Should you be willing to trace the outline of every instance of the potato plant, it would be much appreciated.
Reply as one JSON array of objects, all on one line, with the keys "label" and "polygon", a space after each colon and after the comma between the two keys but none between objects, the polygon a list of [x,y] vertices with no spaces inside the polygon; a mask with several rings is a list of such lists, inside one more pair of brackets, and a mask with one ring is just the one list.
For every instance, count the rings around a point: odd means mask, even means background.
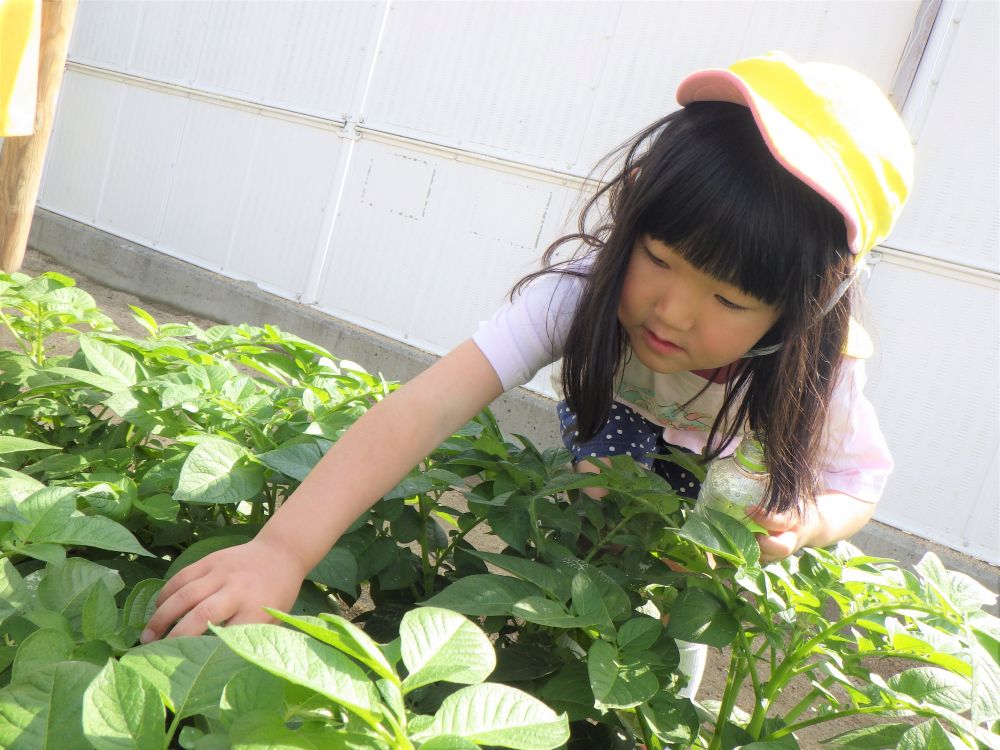
[{"label": "potato plant", "polygon": [[[274,327],[164,325],[134,307],[147,337],[125,337],[69,277],[0,274],[0,319],[14,345],[0,357],[0,748],[21,749],[419,748],[433,750],[477,748],[797,748],[799,730],[830,723],[830,748],[999,748],[1000,620],[983,611],[997,596],[928,554],[912,571],[844,544],[763,566],[751,531],[728,516],[694,517],[670,485],[628,459],[616,458],[601,475],[577,475],[562,449],[541,450],[522,437],[506,438],[488,411],[451,437],[351,527],[308,576],[291,613],[271,612],[280,624],[212,627],[210,635],[136,644],[163,581],[201,556],[251,538],[342,433],[394,385]],[[682,697],[676,638],[729,650],[725,691],[694,702]],[[809,688],[795,706],[785,707],[777,698],[794,681]],[[872,722],[860,730],[838,731],[836,720],[861,715]],[[876,668],[886,658],[905,665],[883,679]],[[53,342],[69,338],[72,355],[53,355]],[[600,502],[580,491],[588,486],[608,491]],[[663,456],[702,473],[689,457]],[[741,688],[753,696],[740,706]]]}]

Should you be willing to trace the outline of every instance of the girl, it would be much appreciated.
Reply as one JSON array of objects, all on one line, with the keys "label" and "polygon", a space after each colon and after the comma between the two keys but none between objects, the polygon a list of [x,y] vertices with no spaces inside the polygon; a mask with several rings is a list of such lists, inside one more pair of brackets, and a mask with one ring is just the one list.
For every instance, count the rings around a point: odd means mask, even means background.
[{"label": "girl", "polygon": [[[690,75],[677,90],[681,110],[651,125],[626,146],[623,166],[591,200],[581,217],[580,231],[548,248],[546,262],[563,242],[579,241],[584,249],[573,261],[550,266],[518,283],[510,303],[468,340],[368,412],[341,438],[252,542],[212,554],[175,575],[163,589],[142,640],[171,636],[200,634],[209,622],[245,623],[267,621],[263,606],[289,609],[305,576],[353,521],[436,446],[505,390],[527,381],[540,367],[562,356],[564,402],[558,407],[566,441],[581,469],[596,470],[600,458],[627,453],[640,460],[668,444],[712,457],[730,452],[747,428],[766,432],[770,489],[755,519],[771,533],[759,538],[764,559],[780,559],[804,545],[825,545],[852,534],[869,519],[892,465],[872,409],[861,393],[865,375],[850,331],[851,285],[861,256],[887,235],[908,194],[912,169],[911,143],[896,113],[871,81],[839,65],[803,64],[777,53]],[[657,466],[675,487],[695,493],[694,481],[660,461]],[[584,219],[599,202],[606,202],[607,221],[588,232]]]}]

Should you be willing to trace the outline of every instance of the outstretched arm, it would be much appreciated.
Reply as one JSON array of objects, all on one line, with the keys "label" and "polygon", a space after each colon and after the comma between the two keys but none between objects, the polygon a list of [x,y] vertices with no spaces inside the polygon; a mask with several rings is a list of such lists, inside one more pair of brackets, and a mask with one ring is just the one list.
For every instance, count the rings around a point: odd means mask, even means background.
[{"label": "outstretched arm", "polygon": [[214,553],[182,570],[169,581],[157,598],[157,608],[142,636],[143,642],[161,637],[174,622],[170,637],[202,634],[209,622],[233,624],[268,621],[264,606],[287,610],[296,598],[303,579],[347,529],[366,510],[447,437],[502,393],[503,388],[491,365],[473,341],[467,341],[371,409],[341,437],[251,542]]}]

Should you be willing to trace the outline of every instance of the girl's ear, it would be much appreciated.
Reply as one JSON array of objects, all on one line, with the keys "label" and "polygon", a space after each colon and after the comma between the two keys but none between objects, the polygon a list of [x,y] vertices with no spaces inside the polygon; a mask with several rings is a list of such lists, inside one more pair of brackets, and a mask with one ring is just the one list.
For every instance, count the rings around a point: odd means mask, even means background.
[{"label": "girl's ear", "polygon": [[634,183],[638,177],[640,171],[640,167],[635,167],[629,172],[628,179],[628,183]]}]

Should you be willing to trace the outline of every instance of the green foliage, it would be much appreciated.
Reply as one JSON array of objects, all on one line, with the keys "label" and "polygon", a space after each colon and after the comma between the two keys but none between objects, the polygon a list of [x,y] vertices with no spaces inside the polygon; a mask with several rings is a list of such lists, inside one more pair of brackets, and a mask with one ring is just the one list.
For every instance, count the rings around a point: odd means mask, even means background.
[{"label": "green foliage", "polygon": [[[0,748],[416,748],[427,749],[601,747],[797,748],[799,730],[856,715],[873,724],[828,738],[830,748],[1000,747],[1000,620],[982,611],[997,597],[929,555],[912,571],[845,544],[763,566],[752,531],[726,515],[688,516],[685,502],[662,479],[626,458],[615,458],[599,476],[574,473],[567,452],[507,440],[488,411],[447,440],[350,528],[308,576],[292,614],[273,612],[281,624],[216,627],[213,635],[136,645],[164,579],[211,552],[250,539],[346,429],[393,386],[350,362],[335,362],[324,349],[271,327],[162,324],[133,307],[146,338],[122,336],[70,278],[0,274],[0,319],[16,345],[0,362]],[[697,704],[677,694],[684,684],[675,638],[729,650],[725,692]],[[798,705],[780,708],[776,698],[794,682],[810,686]],[[375,605],[352,622],[332,613],[354,608],[364,592]],[[883,679],[878,668],[889,659],[909,665]],[[679,454],[668,457],[698,475],[703,467]],[[745,713],[736,702],[741,687],[753,693]],[[71,355],[54,354],[56,341],[73,342]],[[607,493],[594,501],[588,487]]]}]

